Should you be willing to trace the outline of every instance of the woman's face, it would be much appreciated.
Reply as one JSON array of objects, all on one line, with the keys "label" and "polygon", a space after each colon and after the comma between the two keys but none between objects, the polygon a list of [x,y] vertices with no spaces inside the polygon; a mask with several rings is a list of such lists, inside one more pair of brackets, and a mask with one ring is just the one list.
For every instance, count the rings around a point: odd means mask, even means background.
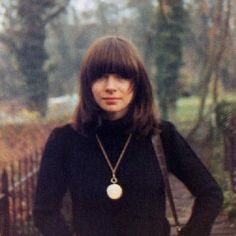
[{"label": "woman's face", "polygon": [[106,74],[99,78],[92,84],[92,93],[96,102],[101,109],[105,111],[108,117],[108,119],[113,120],[118,119],[124,116],[127,112],[134,95],[133,88],[133,82],[130,80],[123,78],[116,74]]}]

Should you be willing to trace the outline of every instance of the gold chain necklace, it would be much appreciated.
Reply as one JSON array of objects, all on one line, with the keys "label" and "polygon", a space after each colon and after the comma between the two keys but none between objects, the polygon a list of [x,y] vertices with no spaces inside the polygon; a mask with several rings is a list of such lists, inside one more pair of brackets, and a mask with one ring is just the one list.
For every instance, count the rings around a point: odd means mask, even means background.
[{"label": "gold chain necklace", "polygon": [[130,134],[127,139],[125,144],[120,154],[116,164],[114,168],[113,167],[106,152],[100,139],[98,135],[96,135],[96,138],[99,145],[105,158],[110,169],[112,173],[111,183],[107,188],[107,193],[108,197],[114,200],[118,199],[122,196],[123,192],[123,191],[122,187],[118,184],[117,183],[118,181],[116,177],[116,172],[121,161],[127,148],[132,136],[132,134]]}]

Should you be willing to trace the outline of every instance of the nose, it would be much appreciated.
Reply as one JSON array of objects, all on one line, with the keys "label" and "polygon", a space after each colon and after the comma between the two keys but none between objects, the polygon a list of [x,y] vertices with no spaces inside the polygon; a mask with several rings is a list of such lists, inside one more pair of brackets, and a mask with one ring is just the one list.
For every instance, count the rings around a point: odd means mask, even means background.
[{"label": "nose", "polygon": [[106,80],[106,91],[109,92],[115,92],[116,90],[116,81],[114,76],[113,75],[109,75]]}]

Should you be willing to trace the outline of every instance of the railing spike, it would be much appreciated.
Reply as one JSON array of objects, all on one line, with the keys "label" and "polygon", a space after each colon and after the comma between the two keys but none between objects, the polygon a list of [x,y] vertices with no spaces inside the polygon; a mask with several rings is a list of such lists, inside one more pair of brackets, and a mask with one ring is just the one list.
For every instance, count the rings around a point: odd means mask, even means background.
[{"label": "railing spike", "polygon": [[2,174],[2,196],[3,196],[0,200],[1,202],[0,207],[1,207],[0,211],[2,211],[4,216],[3,221],[4,219],[4,222],[2,226],[3,227],[2,231],[4,236],[9,236],[10,234],[10,212],[9,206],[10,208],[9,199],[9,186],[8,173],[6,169],[4,167]]}]

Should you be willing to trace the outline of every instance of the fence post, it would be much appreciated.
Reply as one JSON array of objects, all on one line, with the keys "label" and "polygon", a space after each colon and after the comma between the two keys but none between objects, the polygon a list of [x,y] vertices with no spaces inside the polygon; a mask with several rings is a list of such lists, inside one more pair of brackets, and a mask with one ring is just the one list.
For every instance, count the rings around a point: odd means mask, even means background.
[{"label": "fence post", "polygon": [[3,206],[3,226],[2,224],[3,230],[3,236],[9,236],[10,234],[10,217],[9,210],[10,212],[9,206],[10,208],[9,199],[9,185],[8,174],[6,170],[7,169],[4,169],[2,175],[2,186],[3,200],[2,198]]},{"label": "fence post", "polygon": [[231,175],[231,179],[233,190],[236,194],[236,116],[232,118],[230,124],[230,128],[228,136],[228,146],[229,150],[228,151],[229,157],[231,161],[230,160],[231,165],[230,167]]}]

